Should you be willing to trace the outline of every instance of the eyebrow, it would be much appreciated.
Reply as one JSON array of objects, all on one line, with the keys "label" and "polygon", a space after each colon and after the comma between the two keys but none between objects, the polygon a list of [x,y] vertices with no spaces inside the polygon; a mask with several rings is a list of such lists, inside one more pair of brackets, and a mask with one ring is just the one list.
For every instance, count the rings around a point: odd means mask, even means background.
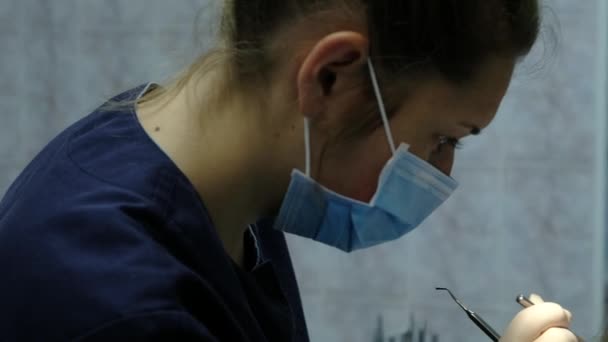
[{"label": "eyebrow", "polygon": [[470,134],[476,136],[481,134],[482,133],[482,129],[477,126],[465,122],[461,122],[460,125],[462,126],[471,129]]}]

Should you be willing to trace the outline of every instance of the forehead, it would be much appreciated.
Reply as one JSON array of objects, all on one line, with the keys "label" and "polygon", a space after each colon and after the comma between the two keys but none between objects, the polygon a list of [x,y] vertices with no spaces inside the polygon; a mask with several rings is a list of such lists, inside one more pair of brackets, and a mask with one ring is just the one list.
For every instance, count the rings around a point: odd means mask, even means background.
[{"label": "forehead", "polygon": [[457,84],[443,80],[431,83],[431,92],[441,96],[434,97],[434,101],[442,105],[443,109],[454,117],[470,123],[480,128],[484,128],[489,125],[496,113],[507,91],[512,77],[515,64],[515,60],[510,58],[493,58],[482,64],[471,79],[463,83]]},{"label": "forehead", "polygon": [[480,128],[484,128],[490,124],[494,117],[508,89],[512,77],[515,64],[515,59],[503,59],[495,58],[482,65],[473,79],[467,84],[457,89],[455,92],[460,99],[462,108],[468,112],[471,120],[475,120]]},{"label": "forehead", "polygon": [[456,121],[468,123],[482,129],[488,126],[493,119],[504,96],[509,86],[515,64],[514,59],[501,59],[495,58],[481,65],[474,77],[463,83],[456,83],[445,80],[439,76],[416,79],[410,82],[405,81],[398,89],[394,88],[392,94],[404,120],[413,121],[423,125],[430,124],[434,125],[443,124],[449,125]]}]

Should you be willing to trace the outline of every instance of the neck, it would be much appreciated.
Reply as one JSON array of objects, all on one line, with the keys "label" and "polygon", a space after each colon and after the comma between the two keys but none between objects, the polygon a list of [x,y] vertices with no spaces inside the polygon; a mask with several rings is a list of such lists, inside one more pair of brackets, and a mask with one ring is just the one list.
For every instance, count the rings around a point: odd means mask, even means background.
[{"label": "neck", "polygon": [[[246,108],[261,108],[239,98],[230,98],[225,101],[216,101],[208,96],[217,90],[217,83],[211,75],[188,83],[176,95],[165,98],[161,95],[158,99],[140,105],[137,110],[139,118],[144,128],[161,149],[167,154],[188,178],[202,198],[226,251],[237,263],[241,262],[243,246],[242,241],[243,234],[248,225],[254,223],[261,217],[273,214],[277,210],[288,183],[290,167],[281,165],[277,145],[282,147],[281,135],[271,133],[271,127],[263,127],[261,115]],[[200,106],[194,104],[203,103],[211,104],[220,102],[225,104]]]}]

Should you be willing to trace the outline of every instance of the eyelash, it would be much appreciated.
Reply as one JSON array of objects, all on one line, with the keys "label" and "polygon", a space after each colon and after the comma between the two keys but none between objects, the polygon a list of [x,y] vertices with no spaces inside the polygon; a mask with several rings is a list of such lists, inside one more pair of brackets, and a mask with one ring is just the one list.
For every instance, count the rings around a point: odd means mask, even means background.
[{"label": "eyelash", "polygon": [[451,137],[450,137],[442,136],[444,137],[440,137],[439,146],[440,147],[447,144],[448,145],[452,146],[455,149],[462,149],[463,147],[463,143],[458,139]]}]

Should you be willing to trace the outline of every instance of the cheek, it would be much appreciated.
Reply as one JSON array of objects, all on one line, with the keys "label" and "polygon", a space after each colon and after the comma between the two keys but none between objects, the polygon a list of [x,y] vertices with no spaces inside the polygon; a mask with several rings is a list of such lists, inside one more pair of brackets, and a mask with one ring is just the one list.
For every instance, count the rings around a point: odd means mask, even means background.
[{"label": "cheek", "polygon": [[386,163],[391,158],[391,152],[385,135],[382,129],[377,132],[357,143],[352,143],[332,152],[323,163],[319,179],[322,184],[342,195],[367,203],[371,200],[376,191],[379,175]]},{"label": "cheek", "polygon": [[363,181],[360,185],[350,197],[357,200],[362,202],[369,203],[374,195],[376,191],[377,187],[377,178],[373,178],[369,177],[368,179]]},{"label": "cheek", "polygon": [[390,157],[387,154],[386,158],[380,159],[370,159],[366,161],[362,161],[362,163],[355,168],[358,171],[354,173],[354,185],[351,192],[348,196],[357,200],[368,203],[372,198],[376,192],[379,178],[379,176],[387,161]]}]

